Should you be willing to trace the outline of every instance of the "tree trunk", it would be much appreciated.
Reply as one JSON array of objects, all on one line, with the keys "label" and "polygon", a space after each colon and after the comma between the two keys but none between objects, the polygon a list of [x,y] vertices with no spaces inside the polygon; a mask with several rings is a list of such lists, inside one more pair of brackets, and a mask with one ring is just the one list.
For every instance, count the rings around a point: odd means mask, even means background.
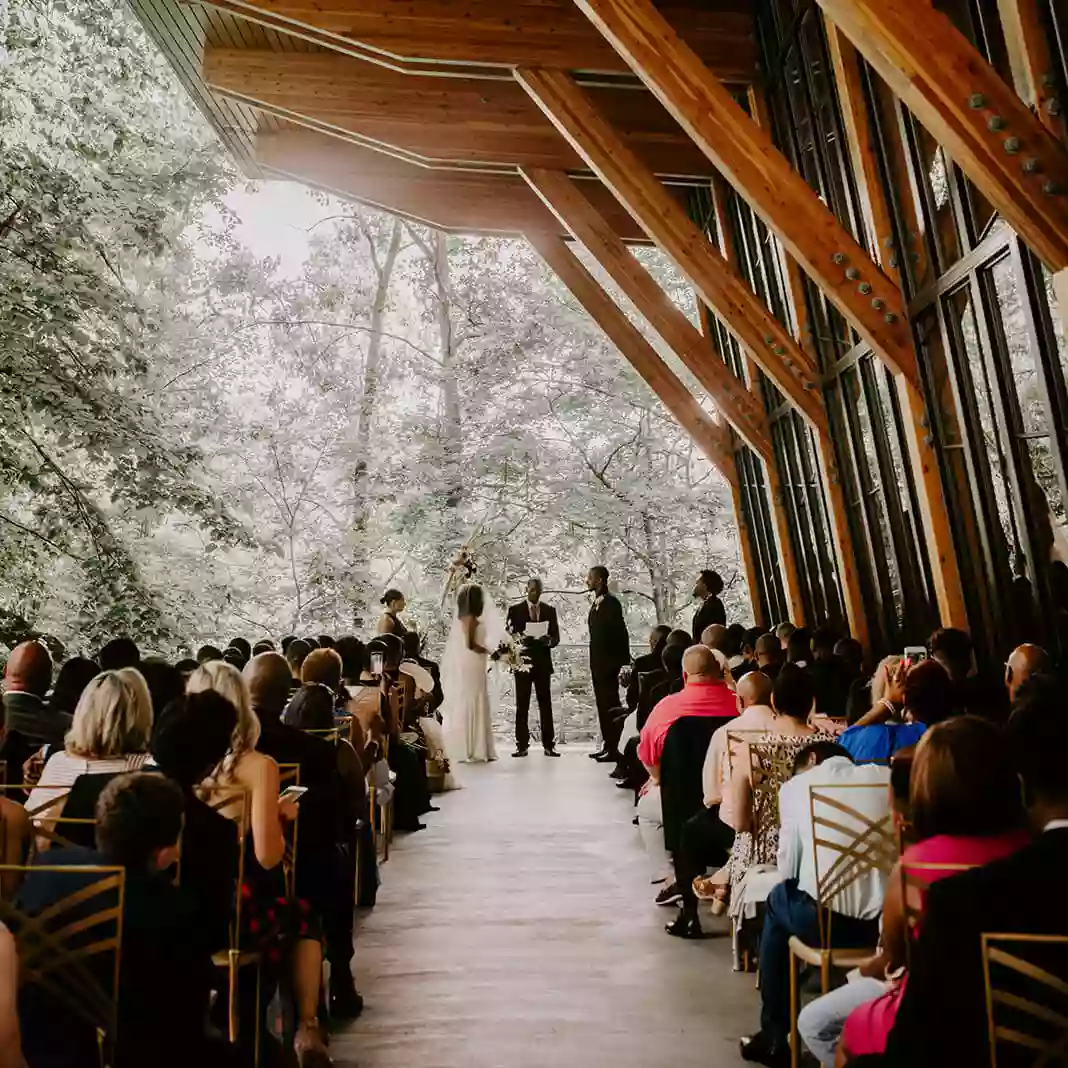
[{"label": "tree trunk", "polygon": [[441,367],[442,423],[441,429],[445,482],[445,498],[444,535],[448,542],[441,547],[444,553],[453,553],[463,540],[463,528],[460,507],[463,500],[463,429],[457,361],[458,355],[451,311],[450,269],[446,235],[436,231],[433,240],[433,266],[436,282],[437,305],[435,315],[439,338],[439,351]]},{"label": "tree trunk", "polygon": [[400,219],[394,219],[384,260],[379,264],[375,256],[377,280],[370,321],[370,329],[355,436],[355,443],[357,459],[353,475],[352,558],[354,583],[353,602],[353,624],[358,629],[364,624],[363,613],[370,608],[371,598],[368,584],[369,560],[367,556],[365,534],[370,511],[367,500],[369,477],[371,429],[378,396],[383,337],[382,332],[392,276],[400,248],[402,228]]}]

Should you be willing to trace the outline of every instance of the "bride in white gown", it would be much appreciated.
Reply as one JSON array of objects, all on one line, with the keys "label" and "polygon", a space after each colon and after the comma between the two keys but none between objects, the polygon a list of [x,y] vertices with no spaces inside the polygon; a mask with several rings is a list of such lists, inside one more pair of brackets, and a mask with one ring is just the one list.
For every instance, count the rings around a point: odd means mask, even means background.
[{"label": "bride in white gown", "polygon": [[457,596],[457,611],[446,646],[441,668],[444,702],[441,709],[447,751],[452,759],[461,762],[485,762],[497,759],[492,729],[492,712],[488,672],[490,655],[505,636],[505,623],[498,610],[487,602],[482,587],[476,584],[461,586]]}]

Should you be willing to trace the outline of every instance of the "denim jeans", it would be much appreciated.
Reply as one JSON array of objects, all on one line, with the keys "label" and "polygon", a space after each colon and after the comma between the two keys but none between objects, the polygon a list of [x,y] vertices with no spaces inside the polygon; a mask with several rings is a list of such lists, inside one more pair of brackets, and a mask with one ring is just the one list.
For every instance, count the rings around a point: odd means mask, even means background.
[{"label": "denim jeans", "polygon": [[878,979],[863,977],[858,978],[814,1000],[802,1009],[798,1022],[799,1033],[803,1042],[824,1068],[834,1068],[837,1048],[847,1016],[856,1008],[868,1003],[885,993],[888,984]]},{"label": "denim jeans", "polygon": [[[761,1028],[764,1035],[773,1045],[786,1046],[789,1033],[789,938],[796,935],[809,945],[819,945],[819,921],[816,901],[798,888],[798,880],[790,879],[776,885],[768,896],[760,946],[760,967],[762,1003]],[[878,920],[861,920],[835,913],[832,928],[835,946],[841,949],[876,945],[878,934]]]}]

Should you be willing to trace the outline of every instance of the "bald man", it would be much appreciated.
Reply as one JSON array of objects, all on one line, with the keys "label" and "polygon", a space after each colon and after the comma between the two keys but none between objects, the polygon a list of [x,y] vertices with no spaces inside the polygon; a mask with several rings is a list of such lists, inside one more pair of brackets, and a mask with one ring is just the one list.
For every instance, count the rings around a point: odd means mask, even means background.
[{"label": "bald man", "polygon": [[1049,658],[1047,652],[1040,646],[1028,643],[1020,645],[1013,650],[1006,663],[1005,682],[1010,703],[1014,702],[1018,689],[1033,675],[1043,673],[1049,670]]},{"label": "bald man", "polygon": [[[705,645],[694,645],[685,651],[682,662],[684,685],[682,690],[664,698],[654,707],[642,729],[639,742],[638,757],[648,770],[651,781],[638,803],[639,828],[655,874],[671,872],[670,859],[664,846],[662,813],[659,783],[661,759],[669,730],[680,719],[687,717],[712,717],[725,724],[737,717],[737,707],[734,693],[726,685],[720,657]],[[681,897],[673,878],[657,898],[657,904],[671,905]]]},{"label": "bald man", "polygon": [[53,664],[48,648],[38,641],[27,641],[16,646],[9,656],[4,674],[3,697],[5,736],[0,748],[0,758],[8,762],[10,781],[20,781],[22,767],[26,760],[43,745],[62,747],[65,735],[72,722],[71,715],[51,710],[45,701],[52,679]]}]

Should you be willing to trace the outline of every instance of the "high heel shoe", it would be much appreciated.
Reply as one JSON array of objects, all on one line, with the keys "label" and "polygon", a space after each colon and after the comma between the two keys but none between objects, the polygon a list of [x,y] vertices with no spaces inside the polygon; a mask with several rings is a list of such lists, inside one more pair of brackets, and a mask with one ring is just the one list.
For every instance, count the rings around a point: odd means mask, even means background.
[{"label": "high heel shoe", "polygon": [[332,1068],[333,1062],[322,1039],[318,1019],[301,1023],[293,1042],[293,1050],[297,1057],[300,1068]]}]

